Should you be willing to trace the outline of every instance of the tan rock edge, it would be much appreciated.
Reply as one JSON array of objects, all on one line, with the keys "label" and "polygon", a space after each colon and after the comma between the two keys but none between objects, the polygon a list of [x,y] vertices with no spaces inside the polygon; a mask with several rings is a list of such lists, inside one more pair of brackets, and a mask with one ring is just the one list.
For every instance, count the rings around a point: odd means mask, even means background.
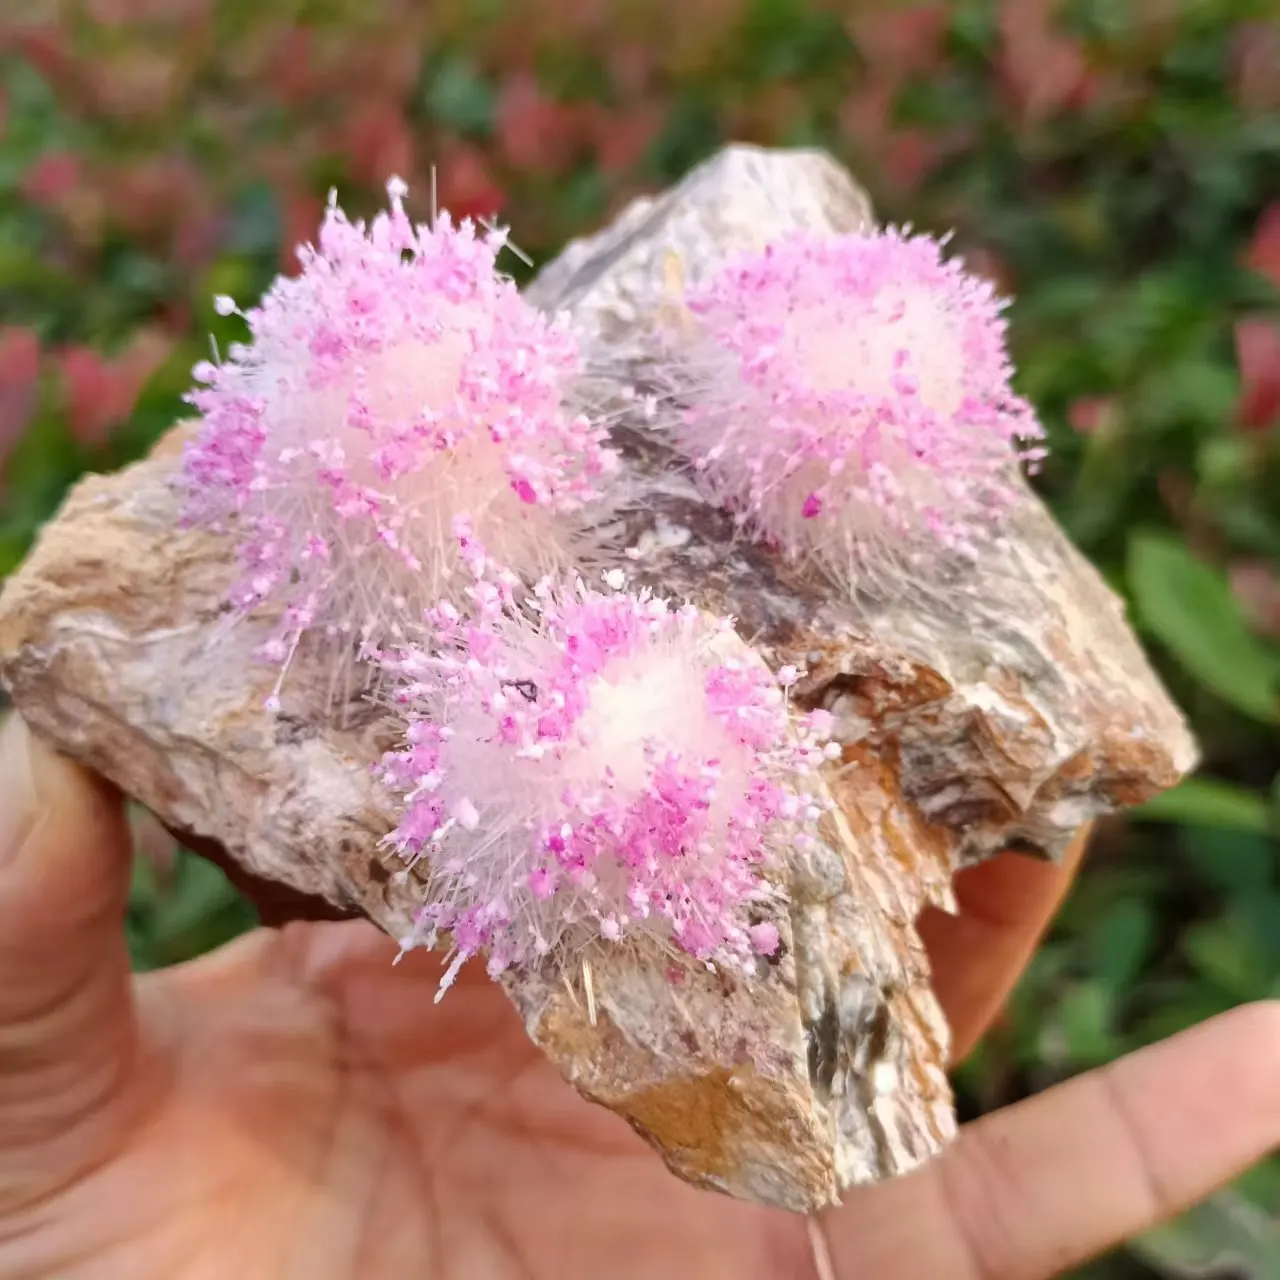
[{"label": "tan rock edge", "polygon": [[[826,780],[839,804],[817,855],[789,855],[777,872],[789,895],[782,958],[749,983],[691,968],[673,985],[660,961],[602,949],[585,973],[516,972],[503,981],[531,1036],[583,1094],[613,1109],[646,1135],[679,1177],[749,1199],[803,1211],[835,1202],[843,1188],[905,1172],[946,1144],[955,1126],[945,1068],[949,1040],[913,923],[924,904],[949,905],[952,871],[1010,845],[1056,858],[1086,821],[1170,786],[1196,762],[1194,741],[1127,630],[1120,604],[1028,494],[1007,547],[961,575],[952,606],[836,600],[819,581],[736,539],[726,514],[701,500],[680,465],[637,417],[622,416],[614,436],[627,457],[609,505],[608,540],[633,581],[739,619],[739,632],[772,665],[807,665],[799,699],[834,711],[845,753]],[[232,570],[230,548],[214,535],[179,530],[178,430],[148,459],[116,475],[83,479],[0,597],[0,675],[34,730],[102,773],[203,849],[220,848],[243,871],[365,915],[399,937],[414,906],[414,884],[399,882],[377,844],[394,820],[368,769],[396,732],[375,710],[355,702],[342,729],[324,723],[327,670],[314,654],[301,654],[276,717],[262,707],[274,673],[250,661],[255,623],[228,629],[219,612]],[[663,283],[673,254],[696,277],[731,247],[760,242],[795,226],[845,231],[870,224],[870,204],[846,174],[822,153],[728,148],[658,199],[638,201],[598,236],[571,244],[528,290],[540,307],[569,310],[603,342],[640,359],[669,296]]]}]

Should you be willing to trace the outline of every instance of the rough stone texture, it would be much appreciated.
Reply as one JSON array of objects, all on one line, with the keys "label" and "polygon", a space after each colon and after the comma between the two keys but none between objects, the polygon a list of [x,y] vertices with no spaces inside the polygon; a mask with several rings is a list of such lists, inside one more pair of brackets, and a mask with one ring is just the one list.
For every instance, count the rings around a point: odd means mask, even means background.
[{"label": "rough stone texture", "polygon": [[[1054,858],[1088,819],[1172,785],[1195,761],[1194,743],[1127,629],[1119,603],[1028,494],[1007,545],[974,572],[957,566],[947,602],[848,600],[736,536],[728,518],[701,500],[679,463],[638,419],[621,418],[614,435],[627,458],[604,519],[617,562],[660,591],[739,618],[739,631],[771,664],[808,663],[800,698],[836,712],[845,755],[827,777],[838,804],[817,855],[789,855],[776,873],[790,892],[782,958],[748,984],[689,967],[673,985],[659,960],[603,949],[580,973],[512,973],[504,982],[532,1037],[585,1095],[614,1109],[648,1137],[679,1176],[732,1194],[803,1211],[837,1200],[841,1188],[906,1171],[947,1142],[955,1126],[945,1072],[948,1038],[913,922],[924,904],[949,905],[953,869],[1009,845]],[[218,612],[231,571],[227,546],[204,532],[178,532],[175,466],[181,428],[147,460],[115,476],[84,479],[0,598],[0,674],[32,726],[110,778],[203,850],[224,853],[242,871],[367,915],[398,936],[413,906],[414,885],[395,880],[376,844],[393,819],[367,768],[395,731],[357,701],[340,729],[321,721],[327,672],[315,654],[300,654],[277,718],[261,707],[273,674],[247,660],[255,625],[227,629]],[[539,306],[568,310],[639,369],[662,307],[673,254],[695,278],[731,246],[758,243],[790,227],[849,229],[870,224],[868,200],[830,159],[818,153],[729,148],[659,199],[637,202],[600,235],[571,244],[529,289]]]}]

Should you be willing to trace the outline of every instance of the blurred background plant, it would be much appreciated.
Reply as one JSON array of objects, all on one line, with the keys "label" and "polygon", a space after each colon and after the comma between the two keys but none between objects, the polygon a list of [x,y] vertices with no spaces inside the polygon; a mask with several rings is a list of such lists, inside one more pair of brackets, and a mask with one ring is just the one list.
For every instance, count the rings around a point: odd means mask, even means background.
[{"label": "blurred background plant", "polygon": [[[826,147],[854,168],[885,218],[956,233],[967,259],[1016,298],[1011,315],[1021,388],[1041,409],[1054,450],[1039,484],[1069,533],[1121,594],[1206,750],[1201,775],[1099,834],[1081,884],[994,1033],[958,1075],[963,1110],[989,1109],[1243,1001],[1280,993],[1280,122],[1280,3],[1272,0],[954,0],[950,3],[806,3],[796,0],[147,0],[8,0],[0,17],[0,575],[11,570],[77,475],[133,459],[179,416],[192,365],[230,332],[211,307],[216,292],[251,301],[313,233],[330,187],[352,208],[373,208],[390,173],[409,178],[423,213],[434,165],[441,203],[458,214],[500,214],[538,260],[639,194],[676,178],[725,140]],[[1081,1273],[1092,1277],[1280,1276],[1280,1168],[1273,1162],[1186,1218]],[[139,966],[159,965],[199,953],[251,924],[252,915],[212,866],[183,854],[143,814],[129,932]]]}]

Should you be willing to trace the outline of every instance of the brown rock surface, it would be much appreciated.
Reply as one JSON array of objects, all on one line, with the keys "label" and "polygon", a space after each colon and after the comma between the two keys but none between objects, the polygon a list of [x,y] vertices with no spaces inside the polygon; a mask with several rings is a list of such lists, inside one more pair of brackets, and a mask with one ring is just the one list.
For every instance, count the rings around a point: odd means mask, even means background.
[{"label": "brown rock surface", "polygon": [[[739,619],[739,632],[770,664],[808,664],[800,698],[835,712],[845,755],[826,780],[839,804],[816,855],[789,854],[777,872],[790,895],[782,958],[749,985],[693,968],[673,985],[660,962],[602,950],[582,973],[514,972],[504,982],[532,1037],[585,1095],[610,1106],[648,1136],[679,1176],[737,1195],[801,1210],[832,1202],[844,1187],[906,1171],[945,1143],[955,1127],[945,1072],[947,1035],[913,923],[923,904],[948,905],[952,870],[1010,844],[1054,858],[1088,819],[1172,785],[1195,761],[1194,743],[1127,629],[1119,603],[1028,494],[1006,548],[959,576],[949,604],[838,600],[820,583],[735,537],[729,519],[700,499],[680,465],[637,419],[622,418],[614,435],[627,456],[610,505],[610,544],[635,581]],[[232,571],[227,546],[213,535],[177,529],[176,436],[121,474],[82,480],[0,598],[0,675],[32,727],[107,776],[203,849],[219,849],[245,872],[366,915],[398,937],[414,904],[412,884],[396,880],[376,844],[394,820],[368,769],[395,730],[359,702],[340,729],[324,723],[327,669],[315,654],[301,653],[275,718],[262,708],[273,673],[248,661],[254,624],[228,630],[218,613]],[[799,225],[844,230],[869,223],[869,203],[841,169],[820,153],[729,148],[659,199],[637,202],[600,235],[570,245],[528,291],[541,307],[569,310],[605,342],[641,361],[665,295],[664,268],[673,252],[694,276],[726,250]]]}]

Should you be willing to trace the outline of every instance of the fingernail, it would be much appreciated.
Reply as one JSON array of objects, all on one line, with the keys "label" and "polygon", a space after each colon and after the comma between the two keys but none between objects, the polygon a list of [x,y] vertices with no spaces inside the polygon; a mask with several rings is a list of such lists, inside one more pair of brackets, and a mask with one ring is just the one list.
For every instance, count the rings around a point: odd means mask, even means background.
[{"label": "fingernail", "polygon": [[10,712],[0,730],[0,866],[18,855],[39,817],[40,807],[31,758],[29,730],[19,715]]}]

